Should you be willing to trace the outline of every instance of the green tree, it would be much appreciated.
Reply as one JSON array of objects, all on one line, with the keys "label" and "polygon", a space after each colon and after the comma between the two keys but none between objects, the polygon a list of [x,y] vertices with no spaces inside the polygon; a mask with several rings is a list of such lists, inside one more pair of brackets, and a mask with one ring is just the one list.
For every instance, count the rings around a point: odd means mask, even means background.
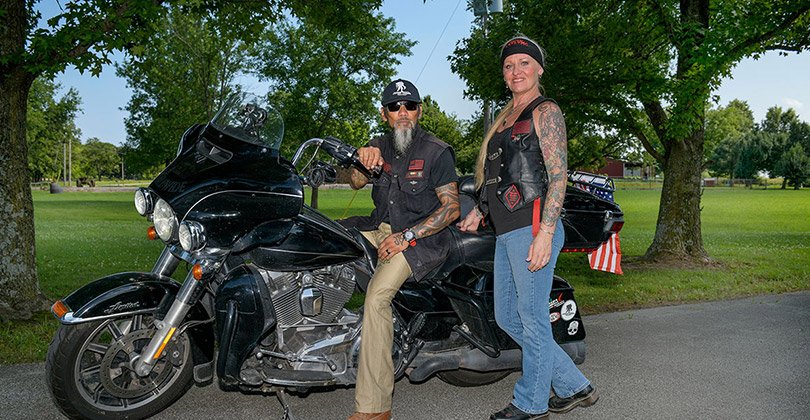
[{"label": "green tree", "polygon": [[316,30],[306,20],[286,19],[264,34],[254,54],[253,66],[261,79],[270,82],[273,102],[282,114],[285,124],[285,140],[281,153],[289,157],[300,142],[310,138],[332,135],[355,145],[361,145],[368,141],[372,124],[379,119],[379,100],[383,87],[393,78],[395,66],[399,64],[398,56],[408,56],[414,43],[395,31],[394,21],[376,12],[367,12],[354,15],[361,30],[348,31],[336,22]]},{"label": "green tree", "polygon": [[449,115],[442,110],[439,105],[430,95],[423,98],[422,111],[422,116],[420,120],[420,125],[428,131],[434,134],[440,139],[452,146],[456,155],[456,166],[459,172],[463,174],[472,172],[480,145],[480,139],[475,139],[471,142],[462,134],[466,131],[465,122],[459,119],[453,114]]},{"label": "green tree", "polygon": [[783,110],[779,107],[770,107],[767,112],[765,118],[760,125],[760,130],[770,139],[769,152],[762,169],[768,170],[770,177],[783,177],[782,189],[785,189],[791,176],[795,179],[796,175],[801,173],[797,166],[796,157],[792,155],[789,162],[788,153],[796,144],[801,145],[801,149],[810,153],[810,124],[799,120],[798,116],[793,109]]},{"label": "green tree", "polygon": [[[41,309],[46,301],[40,290],[36,274],[34,229],[26,130],[28,96],[33,82],[40,75],[57,73],[70,65],[97,75],[114,51],[127,50],[137,53],[153,28],[147,23],[155,21],[165,12],[163,0],[123,0],[114,2],[98,0],[61,2],[64,11],[41,27],[36,27],[41,15],[34,10],[35,0],[0,0],[0,115],[0,187],[0,201],[6,208],[0,215],[0,237],[16,239],[12,241],[0,241],[0,318],[28,318],[34,310]],[[269,0],[265,2],[235,2],[211,0],[177,0],[193,9],[209,10],[212,14],[228,10],[235,23],[233,30],[251,34],[283,15],[297,15],[314,25],[336,25],[349,31],[360,31],[362,27],[355,15],[378,8],[382,0],[337,0],[314,5],[309,0]]]},{"label": "green tree", "polygon": [[734,99],[726,106],[708,110],[706,113],[704,157],[708,165],[712,165],[711,159],[714,153],[715,148],[722,142],[727,141],[738,141],[746,134],[750,132],[754,129],[754,119],[753,114],[748,105],[745,101]]},{"label": "green tree", "polygon": [[236,75],[244,70],[245,50],[243,42],[230,36],[226,27],[234,26],[225,19],[202,12],[190,12],[178,6],[172,6],[165,15],[153,23],[154,33],[138,55],[117,66],[117,74],[125,79],[133,94],[126,107],[130,114],[125,120],[127,132],[127,145],[137,153],[130,154],[129,165],[131,170],[137,172],[154,172],[162,168],[174,158],[178,142],[184,131],[193,124],[209,122],[225,97],[238,90],[234,82]]},{"label": "green tree", "polygon": [[75,118],[80,109],[81,101],[76,91],[72,88],[58,99],[57,97],[60,86],[48,80],[38,77],[32,84],[30,94],[28,98],[26,130],[28,153],[28,166],[32,179],[39,181],[47,179],[56,180],[62,172],[64,159],[63,146],[66,144],[79,145],[80,130],[75,126]]},{"label": "green tree", "polygon": [[118,148],[112,144],[103,142],[97,138],[91,138],[83,145],[80,157],[82,163],[81,167],[84,175],[95,179],[118,177],[120,176],[120,157],[118,153]]},{"label": "green tree", "polygon": [[698,0],[665,1],[655,0],[593,1],[516,0],[505,5],[505,13],[492,17],[487,24],[488,36],[484,37],[481,30],[475,29],[469,38],[460,42],[450,64],[468,83],[467,94],[475,98],[503,100],[505,95],[498,58],[500,44],[517,33],[523,33],[541,42],[548,52],[548,64],[543,79],[548,95],[558,100],[573,134],[590,124],[603,131],[633,134],[659,163],[665,174],[655,235],[645,257],[651,261],[684,260],[706,261],[708,257],[702,241],[700,213],[700,178],[704,167],[705,113],[712,91],[740,60],[771,50],[802,52],[810,43],[810,0],[736,0],[720,1]]},{"label": "green tree", "polygon": [[795,143],[790,148],[784,156],[782,160],[782,170],[788,185],[792,185],[797,190],[799,189],[810,180],[810,157],[801,144]]}]

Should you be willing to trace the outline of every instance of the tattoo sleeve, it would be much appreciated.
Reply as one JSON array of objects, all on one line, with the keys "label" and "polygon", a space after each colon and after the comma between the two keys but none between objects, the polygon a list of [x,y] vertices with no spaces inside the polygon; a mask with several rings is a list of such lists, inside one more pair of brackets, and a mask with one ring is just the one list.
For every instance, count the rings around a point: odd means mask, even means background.
[{"label": "tattoo sleeve", "polygon": [[422,238],[433,235],[446,227],[460,217],[460,208],[457,182],[452,182],[435,189],[435,191],[441,204],[439,208],[422,222],[411,228],[417,238]]},{"label": "tattoo sleeve", "polygon": [[564,200],[567,182],[567,139],[565,122],[561,111],[557,105],[550,102],[546,102],[534,110],[534,122],[549,179],[549,184],[541,219],[542,224],[553,231],[562,209]]}]

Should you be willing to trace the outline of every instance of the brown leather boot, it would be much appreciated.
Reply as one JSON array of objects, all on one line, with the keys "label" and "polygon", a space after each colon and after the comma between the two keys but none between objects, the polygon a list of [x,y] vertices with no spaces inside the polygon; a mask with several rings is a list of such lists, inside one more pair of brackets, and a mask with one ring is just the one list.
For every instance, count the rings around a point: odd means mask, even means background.
[{"label": "brown leather boot", "polygon": [[349,417],[348,420],[391,420],[391,412],[389,409],[388,411],[379,413],[364,413],[356,412]]}]

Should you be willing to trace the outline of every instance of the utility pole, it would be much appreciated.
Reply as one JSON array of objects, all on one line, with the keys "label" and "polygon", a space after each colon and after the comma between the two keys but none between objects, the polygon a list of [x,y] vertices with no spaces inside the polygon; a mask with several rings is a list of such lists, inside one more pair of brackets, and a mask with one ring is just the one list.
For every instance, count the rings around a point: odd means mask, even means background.
[{"label": "utility pole", "polygon": [[63,167],[62,176],[63,186],[67,186],[67,142],[63,142]]},{"label": "utility pole", "polygon": [[[486,39],[488,35],[487,28],[487,22],[489,14],[502,13],[503,9],[503,4],[502,0],[471,0],[473,8],[474,14],[477,17],[481,17],[481,25],[484,38]],[[491,105],[491,101],[488,99],[484,99],[483,108],[483,134],[486,136],[492,124],[493,120]]]}]

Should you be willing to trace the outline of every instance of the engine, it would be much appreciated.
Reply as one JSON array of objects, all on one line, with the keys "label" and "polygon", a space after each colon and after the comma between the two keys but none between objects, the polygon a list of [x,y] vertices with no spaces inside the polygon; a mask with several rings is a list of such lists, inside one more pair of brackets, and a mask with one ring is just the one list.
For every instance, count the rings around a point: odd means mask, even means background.
[{"label": "engine", "polygon": [[292,272],[280,272],[262,271],[263,276],[271,293],[271,298],[276,313],[277,323],[280,328],[305,325],[329,323],[335,322],[342,309],[351,297],[355,287],[355,268],[350,265],[335,265],[312,271]]}]

